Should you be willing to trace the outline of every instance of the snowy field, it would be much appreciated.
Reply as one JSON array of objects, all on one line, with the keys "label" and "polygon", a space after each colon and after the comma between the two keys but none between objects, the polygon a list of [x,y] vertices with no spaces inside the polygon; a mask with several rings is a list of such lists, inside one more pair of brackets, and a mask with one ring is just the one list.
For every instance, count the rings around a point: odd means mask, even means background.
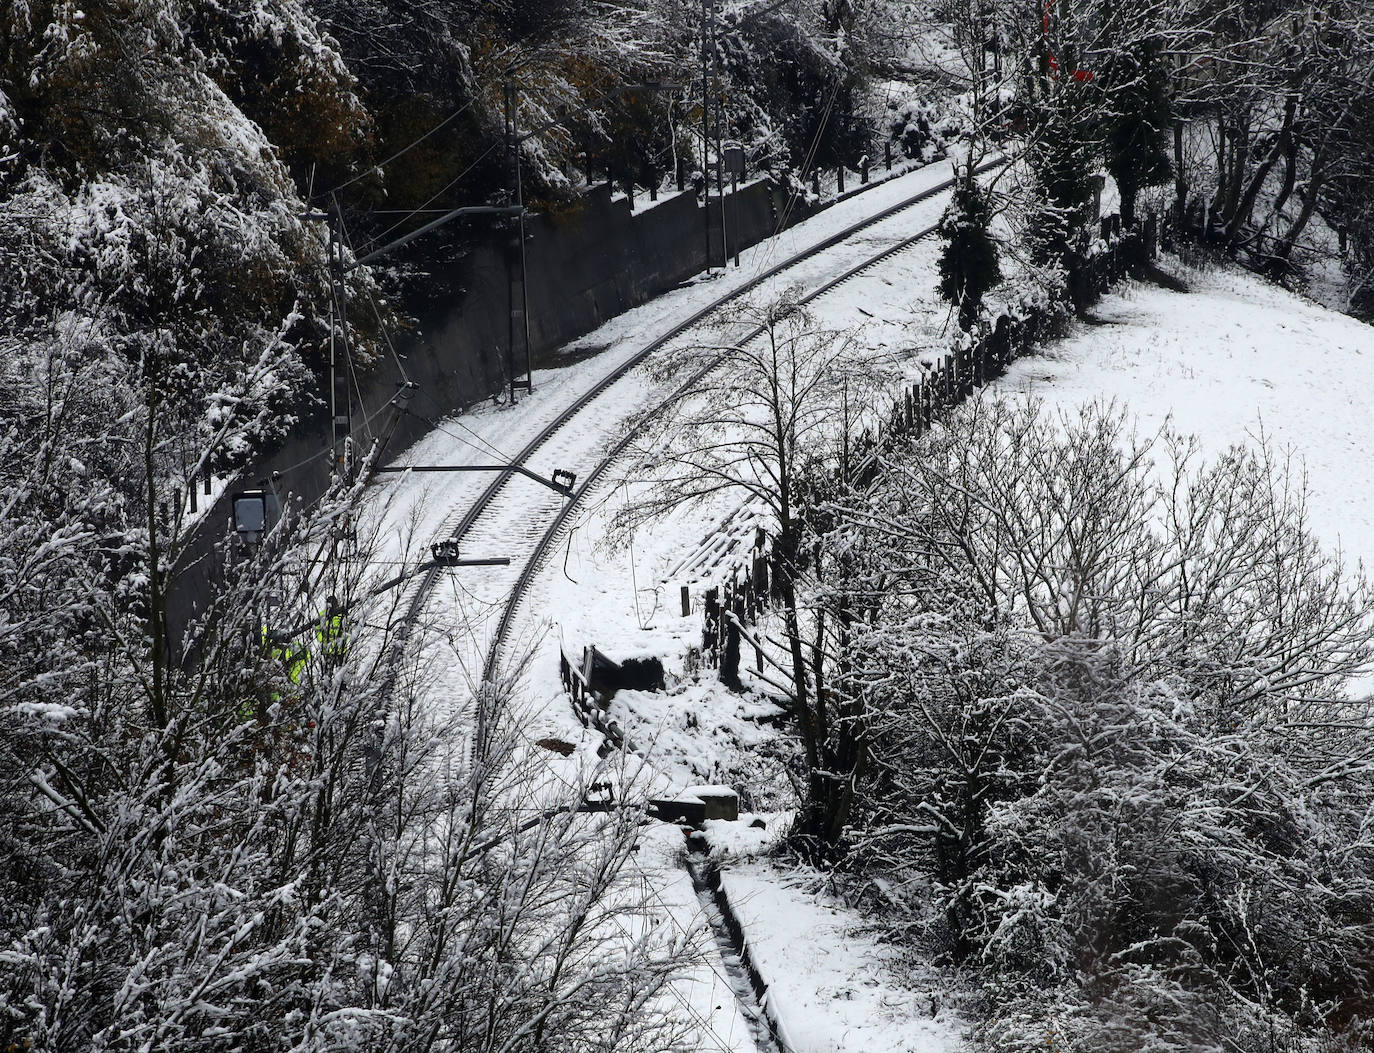
[{"label": "snowy field", "polygon": [[1138,419],[1142,436],[1165,426],[1198,437],[1204,452],[1212,455],[1232,445],[1267,441],[1276,453],[1292,452],[1295,466],[1306,473],[1310,521],[1330,548],[1340,547],[1347,560],[1374,569],[1374,425],[1369,393],[1374,387],[1374,328],[1329,310],[1237,269],[1187,270],[1173,266],[1192,291],[1181,293],[1127,281],[1092,309],[1093,322],[1076,322],[1072,334],[1038,355],[1015,362],[999,385],[1002,390],[1029,391],[1055,405],[1071,408],[1092,399],[1118,400]]}]

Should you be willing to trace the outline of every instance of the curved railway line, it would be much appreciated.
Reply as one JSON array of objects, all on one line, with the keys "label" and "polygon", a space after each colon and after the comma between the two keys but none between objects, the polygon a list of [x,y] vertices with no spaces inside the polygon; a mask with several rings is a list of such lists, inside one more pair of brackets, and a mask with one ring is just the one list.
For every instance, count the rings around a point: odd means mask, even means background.
[{"label": "curved railway line", "polygon": [[[732,302],[742,298],[769,281],[869,229],[948,190],[955,181],[951,179],[925,189],[851,225],[793,255],[711,301],[636,352],[563,409],[513,456],[510,468],[496,473],[478,496],[461,514],[450,517],[440,534],[459,543],[471,533],[520,469],[600,398],[646,360]],[[484,658],[482,682],[492,682],[522,599],[576,510],[638,433],[630,430],[588,472],[527,555],[503,608],[496,631]],[[394,646],[388,679],[393,681],[412,633],[440,577],[442,567],[432,566],[419,577],[405,609]],[[864,272],[901,253],[936,230],[933,225],[897,241],[806,293],[799,302],[811,303]],[[674,395],[696,384],[724,358],[724,354],[701,368],[674,390]],[[762,333],[762,325],[745,332],[738,342],[748,342]],[[996,158],[977,169],[980,174],[1003,163]]]},{"label": "curved railway line", "polygon": [[[725,307],[780,275],[863,232],[947,191],[954,184],[952,179],[914,194],[853,224],[760,273],[747,282],[719,296],[635,352],[570,403],[516,453],[507,469],[496,473],[472,503],[459,514],[449,516],[439,535],[459,544],[468,538],[516,475],[539,453],[641,364]],[[564,502],[522,559],[517,577],[502,602],[500,619],[483,658],[482,685],[493,683],[523,600],[572,520],[608,471],[651,419],[651,415],[627,430],[604,452]],[[717,889],[713,900],[696,865],[689,865],[689,873],[721,953],[721,964],[757,1050],[791,1053],[765,997],[767,987],[750,960],[737,920],[732,930],[722,912],[730,911],[723,890]],[[423,573],[404,607],[400,631],[394,641],[387,674],[387,694],[392,690],[410,639],[442,574],[437,564]],[[938,227],[932,225],[889,244],[805,293],[799,303],[813,303],[861,274],[876,267],[933,234]],[[658,401],[660,407],[696,385],[730,354],[725,350],[700,367]],[[761,336],[766,326],[754,325],[733,341],[743,345]],[[482,705],[477,704],[476,742],[482,741]],[[997,159],[980,167],[980,173],[1001,163]]]}]

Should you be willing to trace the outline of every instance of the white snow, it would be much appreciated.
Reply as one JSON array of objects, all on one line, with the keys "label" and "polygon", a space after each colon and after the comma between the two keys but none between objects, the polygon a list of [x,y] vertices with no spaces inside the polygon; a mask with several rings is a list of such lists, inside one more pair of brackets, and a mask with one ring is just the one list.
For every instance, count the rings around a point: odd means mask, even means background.
[{"label": "white snow", "polygon": [[1180,293],[1137,282],[1126,282],[1091,310],[1096,323],[1075,323],[1072,333],[1040,354],[1017,361],[1000,384],[1004,388],[1031,391],[1052,403],[1072,408],[1094,398],[1119,400],[1139,419],[1142,435],[1165,425],[1198,437],[1205,453],[1266,440],[1277,451],[1291,450],[1306,470],[1310,519],[1330,548],[1340,547],[1348,562],[1374,567],[1374,459],[1368,455],[1374,432],[1367,394],[1374,386],[1374,328],[1322,307],[1237,269],[1185,270],[1175,267],[1192,291]]},{"label": "white snow", "polygon": [[[922,1053],[957,1049],[961,1025],[944,990],[950,981],[881,941],[857,912],[823,890],[821,876],[749,859],[787,827],[783,743],[767,721],[779,715],[761,678],[750,693],[730,695],[710,675],[691,676],[690,651],[700,644],[700,592],[745,555],[759,512],[734,496],[674,513],[617,550],[602,541],[624,487],[608,482],[592,494],[556,556],[540,574],[518,620],[516,638],[533,655],[525,680],[538,712],[525,732],[531,740],[547,735],[577,745],[573,758],[547,758],[573,771],[594,756],[599,737],[580,728],[557,679],[559,647],[575,658],[590,643],[615,656],[654,654],[665,660],[667,692],[620,691],[609,710],[655,769],[649,792],[679,793],[705,782],[741,791],[741,821],[709,824],[708,838],[790,1041],[800,1053],[858,1050]],[[1071,407],[1091,398],[1119,398],[1140,418],[1143,430],[1165,424],[1198,434],[1206,451],[1265,436],[1277,446],[1291,445],[1306,464],[1314,523],[1351,558],[1374,562],[1374,461],[1363,452],[1374,431],[1363,401],[1374,377],[1374,330],[1239,272],[1186,272],[1189,294],[1131,282],[1104,299],[1067,339],[1016,363],[1000,384]],[[579,343],[605,351],[563,368],[536,371],[534,393],[517,407],[493,407],[449,421],[405,455],[406,464],[489,463],[506,460],[564,405],[656,335],[744,279],[889,202],[947,178],[947,167],[934,165],[845,202],[745,255],[745,266],[709,282],[699,281],[616,319]],[[891,353],[911,376],[946,348],[948,312],[933,296],[936,244],[928,241],[837,290],[814,307],[823,327],[863,326],[863,346]],[[428,607],[429,625],[447,642],[437,692],[441,704],[462,707],[475,682],[492,623],[514,578],[515,567],[453,570]],[[386,532],[397,559],[407,528],[419,544],[442,535],[489,478],[483,475],[407,475],[387,481]],[[674,991],[675,1009],[697,1029],[704,1049],[751,1049],[747,1031],[711,950]],[[464,557],[519,555],[540,535],[562,499],[518,478],[467,544]],[[594,464],[621,422],[655,394],[648,376],[637,374],[598,404],[597,418],[540,453],[531,468],[546,475],[558,466],[582,473]],[[673,854],[681,850],[676,829],[649,828],[637,866],[665,911],[687,930],[706,932],[699,905]],[[787,276],[812,286],[876,249],[934,223],[944,203],[938,198],[845,244]],[[687,586],[691,611],[681,614],[681,587]]]},{"label": "white snow", "polygon": [[[571,758],[541,751],[554,783],[594,764],[599,736],[579,726],[557,677],[559,647],[575,658],[592,642],[613,655],[657,654],[669,669],[670,692],[620,692],[609,714],[625,726],[657,775],[636,780],[643,793],[677,793],[706,782],[741,791],[742,820],[712,834],[718,853],[744,854],[787,828],[786,814],[757,816],[747,809],[782,807],[790,798],[779,737],[765,722],[779,713],[765,694],[729,695],[708,674],[699,682],[683,674],[683,656],[700,637],[700,588],[738,556],[731,543],[751,532],[755,516],[735,498],[680,514],[640,534],[621,552],[599,543],[620,488],[609,483],[591,498],[557,557],[544,569],[521,612],[509,655],[528,649],[533,656],[525,680],[535,714],[522,731],[529,743],[548,736],[577,746]],[[948,165],[934,164],[876,185],[743,255],[741,269],[687,286],[612,321],[578,343],[606,350],[567,367],[535,371],[533,393],[516,407],[491,407],[449,421],[404,454],[404,464],[504,463],[566,404],[658,334],[743,281],[870,214],[949,177]],[[935,1024],[890,971],[891,956],[857,930],[857,913],[823,925],[841,909],[782,884],[782,874],[758,868],[745,898],[788,905],[796,915],[782,943],[770,937],[764,945],[777,973],[789,943],[804,943],[833,962],[828,972],[812,971],[819,986],[777,989],[800,1000],[791,1012],[801,1049],[933,1050],[954,1048],[954,1030],[948,1023]],[[947,310],[932,305],[934,245],[926,242],[846,285],[815,306],[822,326],[865,326],[866,345],[890,351],[916,373],[926,352],[943,348]],[[515,568],[460,568],[448,572],[424,614],[436,709],[452,711],[468,706],[491,629],[515,575]],[[415,561],[429,541],[443,536],[491,477],[484,474],[404,474],[387,477],[381,502],[381,559]],[[714,948],[708,948],[664,1006],[694,1028],[700,1049],[754,1049]],[[463,557],[519,556],[540,535],[562,498],[518,477],[464,546]],[[597,418],[541,451],[530,468],[545,475],[560,467],[583,473],[594,464],[620,424],[654,394],[650,379],[637,373],[598,403]],[[637,862],[652,898],[686,931],[708,931],[686,874],[672,859],[682,836],[672,827],[648,828]],[[941,194],[794,269],[785,281],[812,287],[878,250],[934,224],[945,204]],[[692,591],[692,612],[681,616],[679,587]],[[824,991],[852,992],[832,1007]],[[769,899],[759,889],[777,880]]]},{"label": "white snow", "polygon": [[[405,452],[400,464],[503,464],[565,406],[655,337],[730,289],[862,218],[950,177],[943,165],[933,165],[877,186],[743,254],[742,267],[677,290],[607,323],[580,343],[607,348],[600,354],[561,368],[535,371],[534,392],[517,406],[490,407],[441,422],[441,427]],[[428,610],[436,631],[455,645],[436,694],[452,706],[462,707],[476,684],[495,620],[520,568],[462,568],[453,572]],[[629,599],[622,583],[627,568],[636,579],[634,560],[608,574],[580,562],[575,551],[590,535],[577,525],[569,538],[566,565],[551,567],[525,609],[536,617],[523,621],[515,637],[530,645],[542,637],[541,625],[557,624],[570,653],[579,653],[583,642],[625,647],[631,642],[597,633],[585,639],[578,626],[584,613],[602,624],[604,609],[594,590],[612,590],[619,601]],[[412,560],[428,541],[445,536],[490,477],[484,473],[401,474],[386,478],[381,533],[389,542],[379,559],[399,559],[409,538]],[[599,400],[583,428],[567,430],[536,455],[529,468],[546,476],[561,467],[582,474],[595,464],[621,423],[653,396],[654,384],[637,370]],[[465,542],[464,559],[516,555],[527,550],[556,512],[563,499],[529,480],[516,478]],[[900,269],[934,250],[924,245],[894,261],[881,278],[866,278],[846,286],[830,303],[855,305],[836,324],[868,320],[884,332],[877,342],[897,345],[910,339],[904,328],[913,295],[921,295]],[[944,206],[941,194],[786,273],[785,282],[815,285],[875,251],[933,224]],[[543,646],[535,679],[540,691],[556,686],[557,647]],[[652,622],[653,595],[639,594],[636,623]],[[609,489],[592,500],[583,520],[616,495]],[[659,603],[677,602],[645,575],[646,590],[659,589]],[[777,291],[780,279],[760,296]]]},{"label": "white snow", "polygon": [[795,1053],[943,1053],[959,1048],[961,1021],[951,1010],[945,989],[950,981],[907,959],[855,910],[822,890],[824,876],[804,871],[784,870],[766,861],[731,865],[722,872],[722,883],[747,933],[750,952],[769,989],[769,1002],[779,1019],[784,1036]]}]

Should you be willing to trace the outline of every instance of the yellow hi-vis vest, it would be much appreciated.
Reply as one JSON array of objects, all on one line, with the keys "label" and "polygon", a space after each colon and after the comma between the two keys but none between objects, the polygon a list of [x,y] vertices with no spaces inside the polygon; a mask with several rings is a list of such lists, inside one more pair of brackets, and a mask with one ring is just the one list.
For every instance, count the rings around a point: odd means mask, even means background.
[{"label": "yellow hi-vis vest", "polygon": [[320,655],[325,661],[337,664],[343,660],[347,652],[347,641],[344,629],[344,621],[342,613],[331,616],[323,615],[316,628],[315,636],[320,646]]},{"label": "yellow hi-vis vest", "polygon": [[[309,658],[309,651],[303,647],[295,647],[288,641],[275,640],[264,625],[261,631],[262,645],[267,656],[275,660],[281,667],[294,688],[299,686]],[[239,715],[240,719],[249,719],[254,715],[251,703],[246,702],[240,706]],[[274,690],[271,701],[278,702],[282,700],[282,694]]]}]

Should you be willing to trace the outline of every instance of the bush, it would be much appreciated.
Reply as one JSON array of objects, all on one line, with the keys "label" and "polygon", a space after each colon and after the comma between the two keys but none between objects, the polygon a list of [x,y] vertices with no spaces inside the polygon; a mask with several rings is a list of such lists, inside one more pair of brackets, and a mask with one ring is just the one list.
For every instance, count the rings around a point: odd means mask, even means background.
[{"label": "bush", "polygon": [[949,142],[959,136],[961,129],[957,120],[947,115],[943,115],[927,102],[913,98],[900,102],[893,100],[889,103],[888,136],[899,148],[904,156],[928,163],[946,157]]},{"label": "bush", "polygon": [[[912,931],[932,937],[990,984],[984,1044],[996,1049],[1264,1049],[1359,1041],[1374,1000],[1374,841],[1363,818],[1374,805],[1374,715],[1343,688],[1371,659],[1370,589],[1322,549],[1306,523],[1302,490],[1268,451],[1233,450],[1207,465],[1176,435],[1140,440],[1119,408],[1096,404],[1055,416],[1033,401],[970,403],[911,455],[893,464],[883,486],[851,518],[849,550],[863,551],[872,613],[857,633],[847,689],[866,700],[873,743],[882,743],[857,805],[854,862],[879,882],[889,909],[911,910]],[[925,887],[935,911],[919,917],[906,890]]]}]

